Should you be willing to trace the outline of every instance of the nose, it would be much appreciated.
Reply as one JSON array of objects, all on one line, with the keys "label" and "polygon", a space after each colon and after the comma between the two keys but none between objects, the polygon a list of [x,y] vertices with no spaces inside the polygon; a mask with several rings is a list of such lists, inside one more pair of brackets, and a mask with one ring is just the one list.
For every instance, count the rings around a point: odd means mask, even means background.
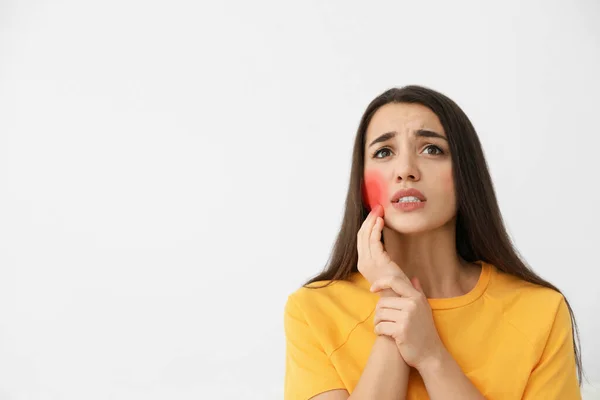
[{"label": "nose", "polygon": [[409,181],[416,181],[420,180],[420,174],[416,160],[414,154],[410,154],[409,152],[405,152],[405,154],[400,155],[397,161],[395,169],[396,182]]}]

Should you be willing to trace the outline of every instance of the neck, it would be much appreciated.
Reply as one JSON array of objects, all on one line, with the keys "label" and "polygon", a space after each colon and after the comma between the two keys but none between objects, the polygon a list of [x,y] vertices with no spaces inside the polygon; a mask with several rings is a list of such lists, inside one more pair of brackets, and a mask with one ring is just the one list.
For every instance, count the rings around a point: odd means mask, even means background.
[{"label": "neck", "polygon": [[415,234],[403,234],[385,226],[383,230],[384,246],[390,257],[403,271],[409,278],[418,277],[427,298],[444,298],[460,296],[469,292],[476,285],[480,272],[480,266],[468,263],[459,256],[456,250],[455,221],[451,222],[437,229]]}]

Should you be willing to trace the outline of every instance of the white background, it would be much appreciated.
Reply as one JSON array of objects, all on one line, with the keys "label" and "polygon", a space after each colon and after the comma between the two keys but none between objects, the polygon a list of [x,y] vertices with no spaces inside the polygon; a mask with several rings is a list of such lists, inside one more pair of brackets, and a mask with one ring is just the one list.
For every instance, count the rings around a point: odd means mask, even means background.
[{"label": "white background", "polygon": [[[288,295],[324,267],[340,223],[350,169],[351,150],[359,118],[370,100],[389,87],[411,84],[427,85],[452,97],[471,118],[482,140],[506,223],[520,251],[537,272],[561,288],[574,307],[580,327],[585,367],[590,382],[600,382],[600,297],[598,287],[598,173],[600,66],[600,3],[595,0],[500,2],[229,1],[225,2],[113,0],[101,1],[0,1],[0,399],[282,399],[284,368],[283,306]],[[587,399],[600,398],[600,386],[587,388]]]}]

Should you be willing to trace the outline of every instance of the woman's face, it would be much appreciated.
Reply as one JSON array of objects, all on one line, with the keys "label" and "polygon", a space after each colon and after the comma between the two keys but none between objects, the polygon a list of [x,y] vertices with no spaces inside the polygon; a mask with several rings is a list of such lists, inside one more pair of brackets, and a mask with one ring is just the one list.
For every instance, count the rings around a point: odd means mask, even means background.
[{"label": "woman's face", "polygon": [[[381,177],[387,200],[383,203],[386,227],[405,234],[424,232],[438,228],[452,220],[456,214],[456,203],[450,151],[446,134],[437,116],[428,108],[419,104],[399,103],[389,103],[377,110],[367,128],[365,151],[365,176],[372,172]],[[399,189],[413,188],[419,190],[425,198],[420,207],[410,210],[411,204],[392,204],[392,198]]]}]

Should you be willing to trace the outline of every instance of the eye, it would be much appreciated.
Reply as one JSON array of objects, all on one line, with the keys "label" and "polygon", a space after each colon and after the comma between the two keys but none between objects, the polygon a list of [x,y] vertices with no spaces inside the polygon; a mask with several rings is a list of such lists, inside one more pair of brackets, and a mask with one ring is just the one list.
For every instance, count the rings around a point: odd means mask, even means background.
[{"label": "eye", "polygon": [[430,152],[426,154],[436,155],[440,155],[445,153],[444,152],[442,149],[435,145],[429,145],[425,148],[424,152],[429,151],[427,150],[434,149],[432,150],[436,152],[434,153],[432,153]]},{"label": "eye", "polygon": [[391,150],[389,148],[385,148],[380,149],[373,154],[373,158],[384,158],[382,157],[376,157],[383,152],[387,152],[391,154]]}]

